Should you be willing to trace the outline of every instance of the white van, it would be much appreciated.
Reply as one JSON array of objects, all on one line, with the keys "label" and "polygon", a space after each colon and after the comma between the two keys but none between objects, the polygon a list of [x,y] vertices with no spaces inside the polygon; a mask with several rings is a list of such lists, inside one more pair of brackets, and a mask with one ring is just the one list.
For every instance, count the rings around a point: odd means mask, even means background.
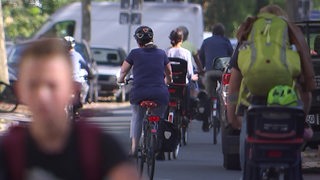
[{"label": "white van", "polygon": [[[170,3],[150,2],[144,2],[142,8],[142,21],[141,25],[146,25],[150,27],[154,30],[155,38],[155,42],[159,48],[165,49],[171,45],[168,37],[172,29],[182,25],[186,26],[189,30],[189,39],[196,47],[200,48],[203,38],[203,17],[201,5],[181,2]],[[121,48],[127,51],[128,47],[128,25],[122,25],[119,23],[120,13],[124,11],[120,9],[120,3],[112,2],[92,2],[91,15],[91,46]],[[77,41],[81,41],[81,29],[82,25],[81,14],[81,2],[76,2],[62,8],[53,14],[40,30],[35,35],[33,38],[38,38],[42,36],[61,36],[72,35]],[[133,25],[130,32],[131,43],[130,45],[131,49],[137,47],[136,43],[133,37],[134,31],[140,25]]]}]

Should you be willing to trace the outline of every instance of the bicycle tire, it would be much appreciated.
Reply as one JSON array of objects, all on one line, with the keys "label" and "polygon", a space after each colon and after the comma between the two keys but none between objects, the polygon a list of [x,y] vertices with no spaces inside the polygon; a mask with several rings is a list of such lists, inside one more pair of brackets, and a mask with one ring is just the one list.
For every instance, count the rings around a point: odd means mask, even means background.
[{"label": "bicycle tire", "polygon": [[179,154],[180,148],[180,144],[178,144],[174,151],[172,153],[174,159],[177,159]]},{"label": "bicycle tire", "polygon": [[[138,168],[141,178],[143,174],[143,170],[145,161],[145,156],[142,148],[139,148],[138,150],[137,159],[137,163],[139,170]],[[141,145],[140,147],[142,147]]]},{"label": "bicycle tire", "polygon": [[18,101],[13,89],[10,85],[3,82],[0,82],[0,112],[13,112],[17,109],[18,105]]},{"label": "bicycle tire", "polygon": [[218,131],[216,126],[216,122],[215,121],[217,120],[213,120],[213,143],[214,145],[217,144],[217,137]]},{"label": "bicycle tire", "polygon": [[147,167],[148,175],[150,180],[153,180],[155,169],[155,151],[157,142],[156,141],[156,135],[150,134],[148,137],[148,147],[147,145],[148,152],[146,158]]}]

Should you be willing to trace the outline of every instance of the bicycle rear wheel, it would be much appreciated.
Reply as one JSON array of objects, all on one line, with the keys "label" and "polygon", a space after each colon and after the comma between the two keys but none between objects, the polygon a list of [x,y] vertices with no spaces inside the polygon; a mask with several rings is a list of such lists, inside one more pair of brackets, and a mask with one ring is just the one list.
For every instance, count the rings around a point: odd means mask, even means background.
[{"label": "bicycle rear wheel", "polygon": [[0,112],[11,112],[15,111],[18,105],[18,101],[14,93],[14,92],[13,88],[9,85],[3,82],[0,82]]},{"label": "bicycle rear wheel", "polygon": [[212,121],[213,125],[213,144],[217,144],[217,137],[219,132],[219,128],[220,124],[219,126],[219,121],[216,116],[214,119],[213,117],[213,123]]},{"label": "bicycle rear wheel", "polygon": [[148,175],[150,180],[153,180],[155,169],[155,154],[157,142],[156,137],[156,135],[152,134],[146,137],[148,137],[147,144],[147,152],[146,157],[147,169]]},{"label": "bicycle rear wheel", "polygon": [[188,123],[189,123],[187,119],[183,119],[183,121],[181,127],[181,137],[182,143],[185,147],[187,145],[188,139]]}]

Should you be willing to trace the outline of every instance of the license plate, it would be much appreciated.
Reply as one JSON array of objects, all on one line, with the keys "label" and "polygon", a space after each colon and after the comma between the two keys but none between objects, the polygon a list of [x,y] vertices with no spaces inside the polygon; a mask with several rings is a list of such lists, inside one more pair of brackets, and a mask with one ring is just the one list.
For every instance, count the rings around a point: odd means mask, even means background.
[{"label": "license plate", "polygon": [[308,115],[306,119],[307,122],[311,125],[320,125],[320,121],[319,114],[311,114],[313,115]]}]

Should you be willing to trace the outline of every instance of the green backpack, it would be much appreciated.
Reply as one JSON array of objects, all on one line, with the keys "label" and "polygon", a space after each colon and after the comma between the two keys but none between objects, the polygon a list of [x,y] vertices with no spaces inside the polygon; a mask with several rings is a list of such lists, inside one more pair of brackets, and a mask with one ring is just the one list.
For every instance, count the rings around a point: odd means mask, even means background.
[{"label": "green backpack", "polygon": [[258,14],[257,20],[254,23],[251,31],[246,42],[243,43],[239,49],[238,64],[243,78],[241,84],[239,95],[238,103],[248,107],[250,103],[248,99],[251,95],[260,96],[267,96],[269,91],[274,87],[278,85],[282,85],[293,86],[301,71],[300,60],[298,52],[294,49],[292,47],[289,42],[288,25],[286,20],[278,16],[266,13]]}]

